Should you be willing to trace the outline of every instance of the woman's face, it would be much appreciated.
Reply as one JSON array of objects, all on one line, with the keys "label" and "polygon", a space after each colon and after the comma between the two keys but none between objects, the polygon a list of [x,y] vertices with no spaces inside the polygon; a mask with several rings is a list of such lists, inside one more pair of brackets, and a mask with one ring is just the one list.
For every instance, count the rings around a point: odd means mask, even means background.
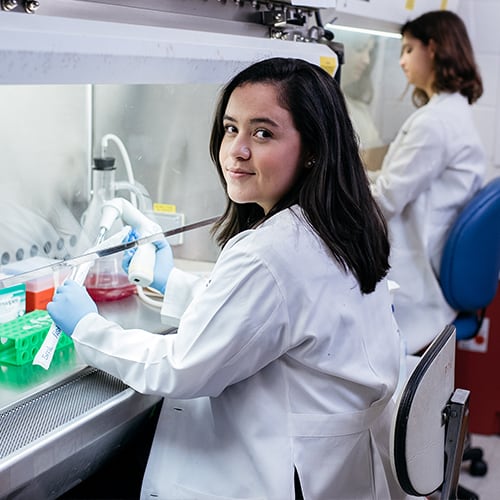
[{"label": "woman's face", "polygon": [[236,88],[231,95],[226,108],[223,122],[225,133],[219,150],[219,159],[227,186],[228,197],[235,203],[257,203],[267,213],[293,186],[303,165],[301,159],[301,137],[293,122],[290,112],[279,105],[276,88],[273,84],[251,83]]},{"label": "woman's face", "polygon": [[433,94],[432,87],[434,76],[433,62],[434,58],[434,43],[431,41],[426,47],[422,41],[407,34],[403,35],[400,59],[400,65],[404,72],[409,83],[425,91],[430,98]]},{"label": "woman's face", "polygon": [[368,38],[359,36],[359,39],[351,40],[345,44],[345,62],[342,69],[342,84],[347,85],[360,79],[366,69],[370,64],[372,58],[375,45],[375,40],[372,36]]}]

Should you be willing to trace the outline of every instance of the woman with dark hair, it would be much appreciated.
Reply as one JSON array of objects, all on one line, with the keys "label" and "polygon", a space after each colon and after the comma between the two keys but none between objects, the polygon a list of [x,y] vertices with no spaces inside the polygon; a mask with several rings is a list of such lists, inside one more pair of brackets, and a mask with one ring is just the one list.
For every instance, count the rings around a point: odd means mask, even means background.
[{"label": "woman with dark hair", "polygon": [[[83,288],[70,281],[61,286],[47,308],[55,323],[73,338],[78,353],[84,361],[114,375],[140,392],[165,396],[142,487],[142,498],[181,499],[223,498],[228,499],[359,499],[399,498],[404,496],[391,475],[388,453],[392,398],[399,376],[399,338],[392,314],[387,282],[389,247],[384,221],[371,195],[343,97],[334,79],[316,65],[301,60],[275,58],[255,63],[234,77],[223,90],[215,113],[210,150],[227,196],[227,209],[214,228],[222,251],[207,282],[175,268],[167,241],[158,241],[154,287],[164,293],[163,315],[180,317],[177,334],[162,336],[139,330],[125,330],[97,314],[96,307]],[[126,269],[131,255],[124,259]]]},{"label": "woman with dark hair", "polygon": [[427,346],[445,325],[453,321],[457,313],[448,306],[442,293],[438,279],[442,251],[450,227],[462,208],[481,186],[486,169],[486,157],[469,107],[482,95],[482,83],[464,23],[455,13],[441,10],[429,12],[403,25],[400,64],[410,84],[414,86],[413,101],[418,108],[405,122],[390,147],[380,170],[369,174],[372,181],[372,192],[387,220],[391,239],[390,278],[401,286],[394,298],[395,315],[410,354],[417,354]]}]

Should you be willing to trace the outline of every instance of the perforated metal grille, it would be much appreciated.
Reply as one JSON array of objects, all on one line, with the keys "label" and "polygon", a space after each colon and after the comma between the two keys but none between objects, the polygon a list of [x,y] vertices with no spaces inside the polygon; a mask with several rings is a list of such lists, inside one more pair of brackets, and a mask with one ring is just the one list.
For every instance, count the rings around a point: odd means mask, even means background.
[{"label": "perforated metal grille", "polygon": [[1,431],[0,448],[0,459],[5,457],[104,402],[127,388],[121,381],[101,371],[92,368],[83,372],[73,379],[59,386],[42,393],[18,406],[0,414],[0,427]]}]

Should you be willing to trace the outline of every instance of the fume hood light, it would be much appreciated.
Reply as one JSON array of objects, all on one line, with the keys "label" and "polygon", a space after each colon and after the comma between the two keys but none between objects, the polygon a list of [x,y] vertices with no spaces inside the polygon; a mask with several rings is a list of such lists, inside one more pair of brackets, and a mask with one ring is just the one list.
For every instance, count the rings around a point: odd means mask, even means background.
[{"label": "fume hood light", "polygon": [[325,28],[334,32],[337,30],[342,31],[348,31],[353,32],[373,35],[391,38],[401,39],[401,35],[398,33],[378,30],[370,29],[339,25],[327,23]]}]

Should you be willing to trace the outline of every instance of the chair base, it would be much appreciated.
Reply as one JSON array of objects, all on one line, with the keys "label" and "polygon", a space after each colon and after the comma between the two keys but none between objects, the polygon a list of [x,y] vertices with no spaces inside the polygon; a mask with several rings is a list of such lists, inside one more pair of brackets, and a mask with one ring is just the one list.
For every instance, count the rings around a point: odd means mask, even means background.
[{"label": "chair base", "polygon": [[488,464],[483,460],[483,450],[478,447],[467,447],[464,452],[462,461],[470,461],[469,469],[469,473],[471,476],[480,477],[485,476],[488,470]]}]

